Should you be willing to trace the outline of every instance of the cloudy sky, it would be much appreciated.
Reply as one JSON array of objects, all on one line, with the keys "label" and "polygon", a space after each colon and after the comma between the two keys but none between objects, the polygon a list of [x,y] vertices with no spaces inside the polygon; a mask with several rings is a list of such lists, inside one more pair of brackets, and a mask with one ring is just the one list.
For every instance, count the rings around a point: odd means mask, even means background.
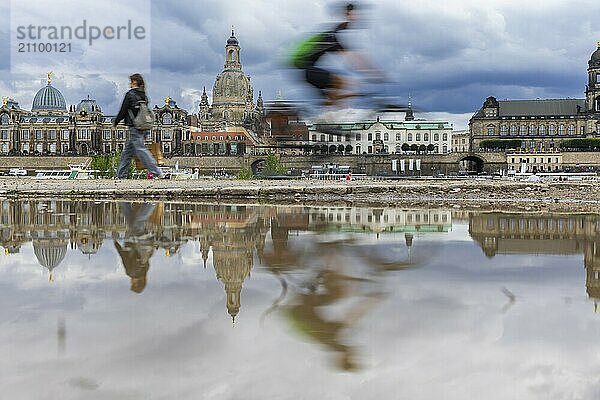
[{"label": "cloudy sky", "polygon": [[[410,95],[416,107],[452,121],[458,129],[462,127],[487,96],[515,99],[584,97],[587,62],[600,37],[600,26],[596,21],[600,11],[600,3],[592,0],[546,0],[542,1],[492,0],[484,2],[473,0],[402,2],[391,0],[381,0],[370,4],[361,29],[346,36],[347,43],[365,51],[372,63],[384,71],[390,82],[385,91],[404,103]],[[154,103],[160,103],[167,94],[189,111],[195,111],[204,85],[210,96],[215,77],[223,68],[225,44],[233,24],[242,49],[241,55],[244,71],[251,76],[256,96],[260,90],[266,100],[273,99],[279,90],[287,99],[305,99],[313,94],[282,65],[281,60],[286,50],[305,35],[336,20],[333,6],[340,3],[322,0],[254,1],[179,0],[170,2],[148,0],[151,4],[151,72],[146,75]],[[97,99],[106,113],[115,113],[127,84],[127,74],[91,74],[66,65],[63,70],[55,71],[54,85],[61,90],[69,104],[75,104],[87,95]],[[2,2],[0,6],[0,84],[0,95],[15,98],[24,108],[29,108],[34,94],[45,81],[46,66],[42,65],[22,71],[11,71],[8,45],[11,31],[10,2]],[[37,0],[29,1],[44,10],[48,3]],[[345,68],[344,64],[329,59],[335,68]],[[109,23],[113,15],[102,16],[102,21]],[[104,0],[103,5],[112,2],[117,7],[117,0]],[[112,54],[105,54],[108,59],[117,58]]]}]

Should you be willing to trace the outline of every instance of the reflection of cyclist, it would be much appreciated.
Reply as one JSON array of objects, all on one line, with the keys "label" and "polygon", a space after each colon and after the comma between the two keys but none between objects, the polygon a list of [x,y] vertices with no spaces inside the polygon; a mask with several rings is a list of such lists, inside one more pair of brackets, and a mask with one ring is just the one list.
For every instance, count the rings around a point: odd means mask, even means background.
[{"label": "reflection of cyclist", "polygon": [[331,105],[336,104],[339,100],[350,97],[356,96],[356,94],[347,92],[348,83],[346,79],[323,68],[317,66],[318,62],[325,54],[338,52],[342,52],[349,57],[354,66],[360,71],[373,74],[375,70],[367,62],[360,54],[354,51],[350,51],[341,44],[338,37],[338,33],[350,28],[356,17],[356,8],[354,4],[347,4],[344,9],[344,21],[336,26],[333,30],[317,34],[311,37],[299,45],[292,55],[292,64],[297,68],[304,70],[306,81],[320,90],[325,99],[325,105]]}]

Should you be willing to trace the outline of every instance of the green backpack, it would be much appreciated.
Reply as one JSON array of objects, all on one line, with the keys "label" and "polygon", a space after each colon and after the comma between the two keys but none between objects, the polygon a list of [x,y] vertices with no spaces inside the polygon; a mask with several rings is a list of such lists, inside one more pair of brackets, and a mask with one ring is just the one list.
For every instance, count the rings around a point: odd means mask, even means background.
[{"label": "green backpack", "polygon": [[313,35],[296,45],[294,49],[291,52],[290,59],[290,63],[293,67],[301,69],[308,67],[310,57],[327,47],[331,45],[325,41],[330,32],[322,32]]}]

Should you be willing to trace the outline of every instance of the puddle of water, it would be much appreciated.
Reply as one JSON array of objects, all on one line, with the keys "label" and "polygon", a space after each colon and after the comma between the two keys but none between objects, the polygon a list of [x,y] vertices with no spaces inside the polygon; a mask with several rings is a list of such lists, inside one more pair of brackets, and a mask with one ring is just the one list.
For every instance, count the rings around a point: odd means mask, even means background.
[{"label": "puddle of water", "polygon": [[600,333],[597,300],[600,296],[600,215],[591,214],[497,213],[449,209],[264,206],[238,204],[74,202],[59,200],[0,202],[0,271],[0,328],[0,386],[17,398],[77,399],[85,392],[104,398],[312,398],[347,399],[404,398],[487,399],[592,398],[599,390],[598,379],[588,372],[600,366],[600,355],[593,350],[593,339]]}]

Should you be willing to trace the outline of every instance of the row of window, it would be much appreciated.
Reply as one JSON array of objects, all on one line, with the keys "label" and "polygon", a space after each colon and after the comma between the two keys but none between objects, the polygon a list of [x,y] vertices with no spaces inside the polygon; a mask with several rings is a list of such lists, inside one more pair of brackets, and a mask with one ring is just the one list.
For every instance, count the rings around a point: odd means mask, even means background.
[{"label": "row of window", "polygon": [[[567,126],[562,124],[558,125],[558,130],[556,125],[553,124],[548,126],[544,125],[519,125],[521,126],[513,125],[508,126],[506,125],[501,125],[500,130],[500,136],[531,135],[547,135],[552,136],[556,135],[563,136],[566,134],[570,136],[575,135],[576,129],[574,123]],[[487,126],[487,136],[496,136],[496,126]],[[581,125],[579,135],[585,135],[585,127]]]},{"label": "row of window", "polygon": [[[422,133],[418,132],[414,134],[414,141],[430,141],[430,135],[428,132]],[[433,141],[440,141],[440,133],[433,133]],[[413,141],[413,133],[409,132],[407,135],[407,141]],[[367,137],[367,141],[373,141],[373,134],[368,132]],[[396,137],[396,141],[402,141],[402,134],[397,132]],[[381,133],[375,132],[375,140],[381,140]],[[445,131],[442,135],[442,140],[444,141],[448,140],[448,135]],[[348,142],[352,139],[350,134],[346,134],[343,138]],[[385,141],[389,141],[389,134],[384,132],[383,139]],[[321,133],[319,141],[326,141],[326,135],[322,134]],[[356,141],[362,140],[362,136],[359,132],[356,135]],[[329,134],[328,137],[328,141],[334,141],[334,135]],[[341,142],[342,140],[342,135],[336,135],[337,138],[336,141]],[[313,133],[312,137],[312,141],[317,141],[317,135]]]}]

